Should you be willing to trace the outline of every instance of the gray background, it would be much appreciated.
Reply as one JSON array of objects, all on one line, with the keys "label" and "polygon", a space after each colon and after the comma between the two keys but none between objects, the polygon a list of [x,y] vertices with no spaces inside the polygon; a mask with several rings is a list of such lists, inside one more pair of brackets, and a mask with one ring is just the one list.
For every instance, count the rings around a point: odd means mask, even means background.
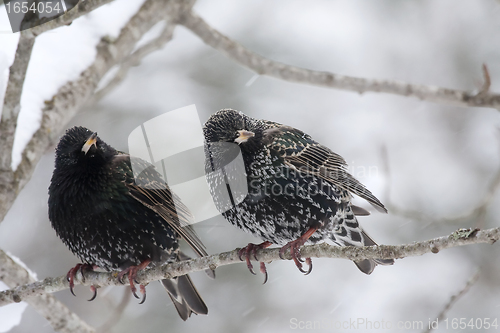
[{"label": "gray background", "polygon": [[[147,57],[140,66],[132,69],[124,83],[96,106],[79,114],[68,126],[82,125],[99,132],[102,139],[125,152],[128,134],[142,123],[165,112],[195,103],[203,122],[217,110],[230,107],[255,117],[269,119],[299,128],[344,157],[353,169],[354,175],[382,200],[427,216],[422,220],[375,212],[371,216],[359,218],[360,222],[376,241],[383,244],[400,244],[424,240],[448,234],[461,227],[477,227],[477,221],[469,220],[447,224],[439,219],[463,215],[477,206],[499,166],[498,111],[482,108],[461,108],[425,102],[412,98],[370,93],[360,95],[355,93],[297,84],[261,77],[248,85],[254,74],[204,44],[185,28],[177,27],[173,40],[162,50]],[[200,1],[193,8],[211,25],[258,53],[275,60],[307,68],[369,78],[381,78],[470,90],[478,89],[482,83],[481,64],[487,62],[493,80],[492,91],[500,91],[500,2],[491,0],[459,1],[454,0],[410,1],[373,0],[299,1]],[[291,320],[332,322],[362,319],[390,322],[394,330],[399,321],[422,321],[425,325],[438,314],[452,295],[460,290],[476,269],[481,268],[480,280],[448,313],[447,318],[493,318],[500,313],[499,287],[500,273],[499,245],[474,245],[396,261],[393,267],[378,267],[371,276],[365,276],[348,260],[315,259],[313,273],[304,277],[290,261],[268,264],[269,282],[262,286],[263,275],[252,276],[243,263],[219,268],[214,282],[200,272],[191,275],[209,308],[209,316],[196,316],[185,323],[180,320],[167,295],[158,283],[148,285],[148,300],[141,306],[133,298],[112,332],[283,332],[290,331]],[[78,261],[55,235],[47,218],[47,189],[52,172],[54,155],[50,151],[41,160],[32,179],[23,191],[0,227],[0,247],[19,257],[42,278],[63,275]],[[89,303],[90,291],[83,287],[76,287],[76,299],[66,290],[55,295],[95,328],[102,325],[128,289],[118,287],[102,290],[95,302]],[[234,228],[218,217],[195,226],[210,253],[227,251],[258,240]],[[11,332],[53,332],[45,320],[28,306],[21,324]],[[480,227],[489,228],[498,226],[499,198],[495,196]],[[384,174],[381,148],[386,146],[391,174]],[[370,208],[368,204],[357,201],[363,207]]]}]

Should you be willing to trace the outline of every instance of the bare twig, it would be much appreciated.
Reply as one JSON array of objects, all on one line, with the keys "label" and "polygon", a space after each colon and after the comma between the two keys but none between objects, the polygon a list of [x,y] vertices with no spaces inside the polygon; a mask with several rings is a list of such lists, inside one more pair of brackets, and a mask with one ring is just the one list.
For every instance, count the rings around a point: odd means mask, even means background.
[{"label": "bare twig", "polygon": [[118,306],[112,308],[114,309],[112,313],[109,318],[102,326],[98,327],[97,332],[108,333],[106,332],[110,332],[111,328],[116,325],[121,318],[123,313],[125,310],[131,298],[132,293],[125,289],[121,300]]},{"label": "bare twig", "polygon": [[36,27],[26,30],[26,33],[30,33],[34,36],[37,36],[47,31],[55,29],[62,26],[71,24],[74,20],[100,7],[105,4],[112,2],[114,0],[85,0],[79,2],[76,6],[64,14],[57,18],[47,22],[47,18],[41,18],[36,22],[31,23],[32,26],[37,25]]},{"label": "bare twig", "polygon": [[[473,208],[466,212],[457,216],[436,219],[435,217],[416,210],[402,208],[393,203],[390,198],[390,188],[391,176],[389,164],[387,148],[384,145],[381,150],[381,154],[383,169],[387,179],[386,180],[385,192],[384,196],[386,205],[391,214],[419,221],[426,222],[421,226],[424,228],[434,223],[444,223],[453,224],[465,221],[472,220],[476,222],[475,227],[482,228],[484,224],[484,220],[487,210],[499,189],[500,189],[500,165],[491,180],[487,190],[484,194],[479,202]],[[499,152],[500,154],[500,130],[498,130]]]},{"label": "bare twig", "polygon": [[168,42],[172,39],[173,33],[176,25],[169,21],[166,23],[161,35],[139,48],[127,57],[125,59],[121,64],[117,72],[113,78],[107,85],[96,92],[88,104],[90,105],[97,102],[114,89],[124,80],[130,68],[139,65],[141,60],[148,55],[153,52],[160,49]]},{"label": "bare twig", "polygon": [[[468,292],[474,283],[478,280],[480,271],[478,269],[469,279],[465,285],[457,294],[453,295],[437,317],[437,322],[442,321],[445,317],[446,313],[451,309],[462,296]],[[424,333],[428,333],[434,330],[434,328],[430,326],[429,326],[425,332],[424,330]]]},{"label": "bare twig", "polygon": [[[158,48],[168,40],[170,32],[166,30],[158,39],[131,53],[139,38],[157,22],[168,17],[171,24],[165,28],[173,30],[174,24],[180,22],[197,34],[207,43],[260,74],[273,76],[281,79],[361,92],[368,91],[383,92],[416,97],[427,100],[449,104],[498,107],[500,103],[499,95],[489,93],[486,84],[489,80],[489,73],[485,70],[485,84],[481,92],[475,95],[462,91],[418,85],[412,85],[396,81],[380,81],[342,76],[330,73],[314,71],[290,66],[269,60],[248,50],[219,33],[190,11],[194,1],[171,0],[159,1],[147,0],[121,31],[117,39],[111,42],[104,39],[98,44],[95,62],[81,73],[80,78],[61,87],[44,109],[41,125],[28,144],[22,155],[22,160],[16,171],[0,169],[0,222],[31,175],[36,165],[47,148],[56,142],[57,136],[66,124],[91,97],[103,76],[114,66],[122,64],[117,75],[101,93],[109,91],[124,77],[127,70],[147,54]],[[32,283],[19,277],[22,272],[19,265],[13,263],[14,268],[7,270],[8,265],[0,262],[1,277],[12,285],[24,284],[0,293],[0,305],[25,300],[47,317],[57,331],[86,332],[93,330],[47,293],[68,288],[65,276]],[[449,236],[403,246],[386,246],[362,248],[340,248],[319,245],[302,248],[302,255],[316,257],[345,258],[353,260],[365,258],[400,258],[432,252],[455,246],[479,243],[492,243],[500,238],[498,228],[478,232],[462,230]],[[139,274],[138,281],[144,283],[166,277],[173,277],[196,271],[239,262],[236,251],[154,268]],[[86,0],[59,18],[23,32],[24,43],[43,32],[71,23],[73,20],[112,0]],[[87,274],[85,284],[106,285],[117,285],[115,274],[94,272]],[[279,260],[278,249],[259,251],[259,259],[267,261]],[[56,313],[60,313],[67,322],[58,324]],[[10,165],[10,156],[0,165]],[[16,90],[20,99],[22,88]],[[12,103],[15,109],[20,103]],[[76,282],[81,284],[80,275]],[[11,132],[9,138],[14,138]]]},{"label": "bare twig", "polygon": [[122,62],[127,55],[131,52],[138,41],[153,25],[163,18],[158,12],[165,12],[173,1],[160,1],[148,0],[122,29],[118,37],[112,42],[104,39],[97,45],[97,54],[93,63],[81,74],[79,79],[68,83],[59,89],[50,102],[46,103],[43,113],[40,127],[35,133],[23,152],[21,161],[15,172],[0,172],[0,221],[2,220],[20,191],[29,180],[38,161],[48,148],[56,142],[59,134],[69,121],[87,101],[95,90],[100,80],[110,68]]},{"label": "bare twig", "polygon": [[9,78],[5,95],[4,100],[0,124],[0,172],[5,171],[10,171],[11,167],[12,153],[12,149],[14,140],[14,136],[17,125],[17,121],[20,109],[20,102],[25,78],[35,40],[35,38],[28,36],[25,32],[21,32],[14,60],[9,72]]},{"label": "bare twig", "polygon": [[[168,16],[174,16],[187,5],[192,6],[193,1],[161,1],[147,0],[136,13],[122,29],[118,37],[112,42],[104,39],[99,43],[95,60],[87,69],[82,72],[79,79],[68,83],[59,89],[43,110],[41,125],[24,150],[21,162],[15,171],[10,169],[10,156],[8,162],[9,170],[0,170],[0,221],[2,221],[18,194],[29,180],[37,163],[48,147],[55,143],[58,134],[66,124],[87,101],[94,91],[104,74],[112,67],[122,62],[132,51],[139,40],[154,24]],[[70,319],[66,324],[51,321],[55,330],[65,332],[67,324],[70,332],[92,332],[92,328],[71,324],[77,322],[78,317],[68,310],[64,310],[53,296],[44,295],[40,298],[35,298],[29,303],[47,318],[60,318],[52,312],[58,312]],[[77,17],[109,1],[96,1],[88,0],[84,2],[85,6],[77,6],[77,13],[72,16],[63,16],[66,20]],[[60,18],[40,27],[34,28],[22,33],[28,37],[32,37],[57,25],[66,24]],[[2,279],[10,279],[9,274],[14,273],[13,269],[4,273]],[[9,138],[13,138],[14,133],[12,130]],[[19,95],[22,89],[18,89]]]},{"label": "bare twig", "polygon": [[303,83],[339,89],[354,91],[359,93],[370,92],[379,92],[414,97],[424,100],[439,103],[458,106],[472,106],[500,108],[500,94],[475,94],[471,92],[424,85],[411,84],[394,80],[374,80],[340,75],[322,71],[316,71],[285,64],[271,60],[249,50],[213,28],[193,12],[189,12],[182,16],[179,24],[183,25],[201,38],[204,42],[237,62],[261,75],[266,75],[287,81]]},{"label": "bare twig", "polygon": [[[53,295],[43,293],[38,297],[26,299],[26,301],[48,320],[54,329],[59,332],[71,333],[72,332],[84,333],[95,332],[91,327],[75,314],[69,310],[66,306],[57,300]],[[2,281],[11,287],[14,287],[34,282],[35,280],[31,275],[4,252],[0,249],[0,277],[2,277]]]},{"label": "bare twig", "polygon": [[480,96],[484,96],[488,93],[491,86],[491,78],[486,64],[483,64],[482,66],[484,81],[481,89],[478,93],[477,95]]},{"label": "bare twig", "polygon": [[[391,258],[399,259],[411,256],[418,256],[428,253],[437,253],[441,250],[454,247],[482,243],[492,244],[500,238],[500,227],[481,231],[468,229],[460,229],[449,235],[425,241],[405,245],[393,246],[384,245],[367,247],[340,247],[323,244],[301,247],[301,253],[303,257],[327,258],[343,258],[356,261],[373,258],[387,259]],[[238,256],[238,249],[232,251],[200,258],[165,265],[145,270],[138,274],[137,282],[143,284],[166,278],[171,278],[197,271],[209,269],[213,270],[221,266],[233,264],[241,262]],[[14,302],[18,302],[40,294],[44,292],[51,293],[69,288],[66,275],[55,278],[47,278],[41,281],[0,292],[0,306]],[[77,284],[102,286],[117,285],[123,285],[116,279],[117,273],[85,272],[85,279],[83,283],[79,272],[75,280]],[[258,250],[257,260],[267,262],[280,260],[279,248]],[[286,259],[291,259],[289,253]]]}]

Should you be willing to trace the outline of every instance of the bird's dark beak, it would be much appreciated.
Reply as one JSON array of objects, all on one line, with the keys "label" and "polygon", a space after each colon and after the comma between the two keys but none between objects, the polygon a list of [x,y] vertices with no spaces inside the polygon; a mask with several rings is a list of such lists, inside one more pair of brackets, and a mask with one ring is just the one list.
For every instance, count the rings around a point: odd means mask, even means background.
[{"label": "bird's dark beak", "polygon": [[91,147],[96,145],[97,133],[98,132],[94,132],[88,139],[84,145],[83,145],[82,150],[86,155],[87,153]]},{"label": "bird's dark beak", "polygon": [[255,133],[250,131],[242,130],[237,131],[239,135],[239,136],[233,141],[239,144],[246,142],[250,138],[255,136]]}]

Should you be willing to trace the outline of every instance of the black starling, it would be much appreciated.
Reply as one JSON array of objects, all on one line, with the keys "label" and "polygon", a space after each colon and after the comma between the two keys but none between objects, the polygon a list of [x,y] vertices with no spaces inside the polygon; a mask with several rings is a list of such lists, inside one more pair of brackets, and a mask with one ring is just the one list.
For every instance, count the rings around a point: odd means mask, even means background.
[{"label": "black starling", "polygon": [[[383,204],[367,189],[348,173],[345,160],[298,129],[270,121],[254,119],[240,112],[225,108],[211,116],[204,126],[207,178],[216,206],[222,195],[213,191],[217,184],[228,183],[227,179],[236,177],[227,169],[223,172],[213,172],[225,165],[227,150],[220,143],[238,144],[243,158],[249,193],[238,203],[233,200],[233,205],[222,209],[221,213],[230,223],[262,239],[263,243],[258,245],[250,244],[240,251],[240,260],[244,254],[249,269],[253,273],[250,257],[257,249],[276,244],[281,246],[280,255],[290,248],[292,258],[299,269],[307,274],[312,270],[312,262],[310,258],[306,258],[309,268],[307,272],[303,270],[299,250],[300,246],[325,241],[330,241],[339,246],[369,246],[377,244],[360,228],[355,215],[369,215],[368,211],[351,204],[351,195],[355,194],[365,199],[380,211],[387,212]],[[377,264],[388,265],[393,264],[394,260],[368,259],[354,262],[363,273],[370,274]],[[260,269],[267,276],[265,265],[261,262]]]},{"label": "black starling", "polygon": [[[55,168],[49,189],[49,219],[58,236],[83,263],[78,265],[67,273],[72,294],[74,276],[79,269],[98,267],[107,271],[119,271],[119,280],[128,273],[130,286],[135,296],[134,278],[140,269],[162,263],[179,261],[188,257],[179,251],[178,237],[183,238],[199,256],[207,255],[203,245],[193,230],[188,224],[191,216],[187,208],[177,199],[174,205],[175,194],[171,191],[151,164],[118,151],[105,143],[93,132],[83,127],[73,127],[62,137],[56,149]],[[160,281],[168,292],[181,318],[185,321],[192,313],[207,314],[208,310],[187,274],[173,279],[167,279]],[[131,161],[139,166],[142,172],[134,178]],[[140,289],[143,294],[143,302],[145,298],[145,287],[141,285]],[[97,291],[93,286],[94,295],[94,299]]]}]

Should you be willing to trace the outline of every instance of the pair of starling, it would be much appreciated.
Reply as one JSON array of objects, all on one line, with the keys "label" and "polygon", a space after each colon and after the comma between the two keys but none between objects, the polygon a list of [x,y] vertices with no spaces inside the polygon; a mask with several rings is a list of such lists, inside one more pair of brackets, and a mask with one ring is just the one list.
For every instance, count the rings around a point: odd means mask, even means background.
[{"label": "pair of starling", "polygon": [[[226,109],[213,114],[204,126],[207,179],[211,189],[227,182],[227,178],[243,176],[214,172],[214,165],[223,166],[228,159],[227,144],[239,145],[244,162],[248,193],[237,203],[222,211],[222,215],[232,224],[264,240],[260,245],[249,244],[240,251],[240,259],[244,256],[249,269],[253,274],[251,259],[257,249],[275,244],[281,246],[280,255],[289,249],[293,260],[301,271],[308,274],[312,267],[312,260],[307,257],[308,271],[303,270],[299,247],[305,244],[312,244],[326,240],[340,246],[368,246],[377,244],[359,227],[356,216],[370,214],[365,210],[350,203],[352,194],[362,197],[379,210],[386,212],[385,207],[374,195],[348,173],[344,159],[299,130],[279,123],[254,119],[234,110]],[[72,293],[74,276],[78,271],[97,267],[109,271],[118,271],[120,280],[127,274],[132,292],[136,295],[134,281],[138,271],[149,266],[182,260],[187,257],[179,251],[178,238],[184,239],[199,256],[207,255],[203,245],[189,224],[191,217],[188,208],[183,206],[152,165],[116,150],[101,140],[96,134],[83,127],[72,127],[61,139],[56,149],[55,168],[49,189],[49,218],[58,236],[82,262],[67,273]],[[185,321],[192,313],[207,314],[208,310],[188,275],[162,280],[181,318]],[[390,265],[394,260],[369,259],[354,262],[363,273],[370,274],[377,264]],[[134,175],[131,163],[139,163],[140,175]],[[212,191],[216,203],[220,200],[219,193]],[[260,270],[267,275],[264,263],[260,263]],[[141,285],[140,290],[145,300],[145,287]]]}]

